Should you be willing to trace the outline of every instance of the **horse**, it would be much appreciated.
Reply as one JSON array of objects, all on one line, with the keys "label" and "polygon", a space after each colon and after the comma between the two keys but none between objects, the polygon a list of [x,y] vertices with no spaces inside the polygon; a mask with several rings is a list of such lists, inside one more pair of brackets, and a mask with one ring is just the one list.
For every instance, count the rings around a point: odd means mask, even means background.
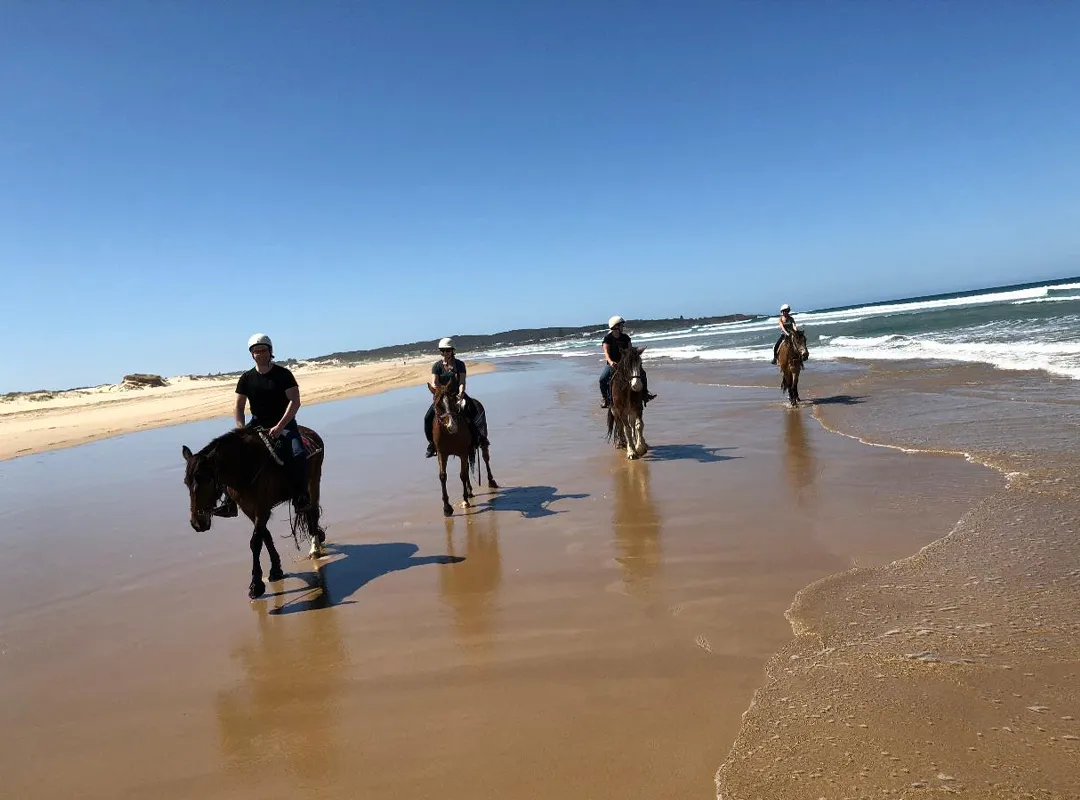
[{"label": "horse", "polygon": [[782,342],[777,353],[777,363],[782,376],[781,391],[787,391],[791,407],[796,407],[800,400],[798,389],[798,380],[804,361],[809,358],[805,334],[803,330],[797,330]]},{"label": "horse", "polygon": [[646,348],[630,346],[622,352],[612,374],[610,405],[607,416],[607,439],[613,441],[616,448],[626,447],[628,460],[643,457],[649,449],[643,434],[644,428],[643,417],[644,403],[643,381],[641,377],[641,355]]},{"label": "horse", "polygon": [[[256,599],[265,593],[260,557],[264,544],[269,554],[271,565],[268,578],[272,582],[284,580],[280,558],[267,526],[273,507],[291,499],[291,487],[286,470],[275,453],[265,431],[254,428],[244,428],[231,431],[214,439],[194,455],[185,444],[181,450],[186,463],[184,482],[189,491],[191,528],[200,533],[210,529],[216,505],[224,492],[255,525],[249,543],[253,559],[249,598]],[[310,509],[298,516],[293,528],[294,538],[297,530],[306,531],[311,539],[309,556],[317,558],[322,554],[325,533],[319,526],[320,509],[319,504],[321,475],[324,457],[324,443],[315,431],[299,425],[302,438],[309,444],[308,486],[311,502]]]},{"label": "horse", "polygon": [[[448,517],[454,513],[449,501],[446,486],[446,467],[449,456],[457,456],[460,461],[460,476],[463,488],[462,509],[470,508],[469,498],[475,497],[470,479],[470,468],[476,467],[478,483],[480,479],[480,471],[476,454],[481,451],[487,474],[487,486],[492,489],[499,488],[491,473],[489,457],[489,446],[486,440],[475,441],[473,432],[464,415],[464,399],[456,394],[450,394],[446,386],[435,387],[427,385],[433,396],[435,417],[432,423],[433,442],[436,450],[443,505],[443,514]],[[476,408],[476,419],[482,419],[485,413],[482,404],[473,398],[468,399]]]}]

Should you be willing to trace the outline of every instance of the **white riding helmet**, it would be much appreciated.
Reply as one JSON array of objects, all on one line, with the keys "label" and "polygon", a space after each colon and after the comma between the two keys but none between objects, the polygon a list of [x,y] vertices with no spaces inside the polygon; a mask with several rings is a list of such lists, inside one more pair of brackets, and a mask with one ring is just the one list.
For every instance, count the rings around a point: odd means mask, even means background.
[{"label": "white riding helmet", "polygon": [[256,333],[251,336],[248,341],[248,345],[249,353],[253,347],[260,345],[264,345],[268,347],[271,353],[273,352],[273,347],[271,339],[268,335],[261,333]]},{"label": "white riding helmet", "polygon": [[624,318],[620,316],[616,315],[611,317],[608,321],[608,325],[609,329],[613,329],[615,327],[620,324],[624,324],[625,322]]},{"label": "white riding helmet", "polygon": [[438,350],[449,349],[455,349],[454,340],[450,337],[445,337],[440,339],[438,345]]},{"label": "white riding helmet", "polygon": [[790,305],[786,303],[781,306],[780,310],[781,312],[786,311],[790,311],[791,309]]}]

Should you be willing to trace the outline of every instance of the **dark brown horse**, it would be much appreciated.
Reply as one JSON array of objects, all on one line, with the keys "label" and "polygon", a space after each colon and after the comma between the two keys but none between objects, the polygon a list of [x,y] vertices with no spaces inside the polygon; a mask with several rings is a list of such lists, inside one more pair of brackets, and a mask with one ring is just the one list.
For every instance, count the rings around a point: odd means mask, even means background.
[{"label": "dark brown horse", "polygon": [[[452,516],[453,509],[449,502],[446,486],[446,467],[449,456],[457,456],[460,461],[460,476],[463,488],[462,509],[470,506],[469,499],[474,496],[470,479],[470,468],[476,466],[478,483],[481,477],[476,453],[481,452],[487,473],[488,487],[494,489],[499,487],[491,475],[488,443],[484,440],[477,440],[462,407],[462,398],[455,394],[450,394],[446,386],[432,387],[429,383],[428,388],[432,392],[435,417],[432,423],[433,442],[436,449],[444,516]],[[484,414],[483,406],[471,396],[468,401],[475,405],[478,418]]]},{"label": "dark brown horse", "polygon": [[[202,532],[210,529],[215,508],[224,491],[254,524],[250,545],[253,561],[249,598],[256,599],[265,593],[260,560],[263,545],[268,549],[271,565],[269,581],[281,581],[284,577],[279,555],[267,526],[273,507],[291,500],[290,484],[286,470],[267,446],[266,433],[257,429],[246,428],[231,431],[215,439],[194,455],[186,445],[181,449],[186,465],[184,481],[190,495],[190,524],[194,530]],[[310,556],[319,557],[326,533],[319,527],[319,502],[321,475],[324,456],[322,439],[312,430],[299,425],[300,432],[313,446],[308,458],[308,488],[311,500],[310,509],[298,517],[294,530],[306,531],[311,537]]]},{"label": "dark brown horse", "polygon": [[626,447],[628,460],[642,457],[649,449],[643,434],[644,429],[643,412],[645,403],[642,378],[641,355],[646,348],[632,346],[623,350],[612,374],[611,387],[611,402],[607,416],[607,435],[617,448]]},{"label": "dark brown horse", "polygon": [[782,376],[781,391],[788,392],[789,400],[792,407],[797,406],[800,400],[798,392],[798,386],[799,376],[805,360],[809,358],[804,330],[798,330],[782,342],[777,353],[777,363]]}]

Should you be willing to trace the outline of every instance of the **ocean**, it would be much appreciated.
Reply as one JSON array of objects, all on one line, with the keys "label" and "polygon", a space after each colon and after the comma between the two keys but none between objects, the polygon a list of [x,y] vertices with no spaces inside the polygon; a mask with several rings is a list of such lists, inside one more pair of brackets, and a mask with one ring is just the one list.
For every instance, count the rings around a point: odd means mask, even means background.
[{"label": "ocean", "polygon": [[[1076,380],[1080,378],[1080,277],[820,310],[800,310],[796,298],[780,298],[791,302],[797,323],[806,331],[813,361],[870,360],[982,363],[1004,370],[1036,370]],[[657,359],[711,361],[768,360],[778,333],[776,316],[733,323],[688,327],[664,332],[635,335],[631,324],[627,329],[636,345],[647,345],[645,360]],[[603,329],[594,334],[521,347],[498,347],[468,356],[479,360],[541,355],[572,357],[598,357]]]}]

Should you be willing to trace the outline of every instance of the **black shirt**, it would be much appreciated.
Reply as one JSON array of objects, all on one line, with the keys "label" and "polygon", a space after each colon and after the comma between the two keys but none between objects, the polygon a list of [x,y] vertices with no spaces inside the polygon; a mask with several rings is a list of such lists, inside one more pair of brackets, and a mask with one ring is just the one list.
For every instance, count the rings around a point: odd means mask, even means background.
[{"label": "black shirt", "polygon": [[273,364],[267,373],[261,375],[255,367],[240,375],[235,392],[248,398],[252,418],[265,426],[275,426],[285,413],[289,401],[285,394],[287,390],[298,385],[290,370],[277,364]]},{"label": "black shirt", "polygon": [[457,358],[453,358],[449,367],[441,359],[433,364],[431,372],[435,379],[436,384],[449,386],[449,392],[452,394],[457,394],[460,386],[460,380],[458,376],[466,377],[466,367],[464,363]]},{"label": "black shirt", "polygon": [[609,356],[612,362],[618,363],[620,359],[623,348],[629,348],[631,345],[631,339],[626,333],[620,333],[617,337],[613,332],[609,332],[603,339],[603,344],[607,344]]}]

